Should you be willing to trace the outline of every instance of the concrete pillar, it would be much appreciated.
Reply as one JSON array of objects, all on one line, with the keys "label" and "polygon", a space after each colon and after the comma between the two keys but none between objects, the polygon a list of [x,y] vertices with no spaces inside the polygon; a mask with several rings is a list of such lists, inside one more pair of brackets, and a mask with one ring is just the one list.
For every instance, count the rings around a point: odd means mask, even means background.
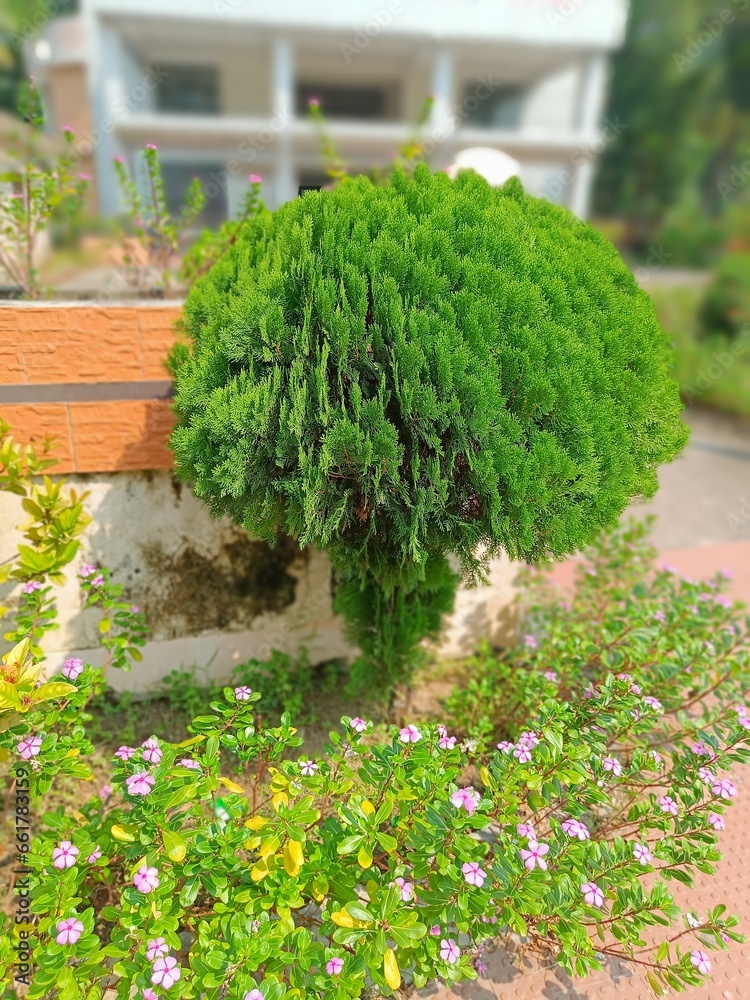
[{"label": "concrete pillar", "polygon": [[273,127],[277,130],[276,151],[276,173],[274,191],[274,199],[277,206],[295,197],[297,192],[291,132],[295,114],[295,91],[294,52],[292,42],[287,38],[275,38],[272,49],[272,97]]},{"label": "concrete pillar", "polygon": [[[433,105],[430,121],[425,133],[428,155],[433,167],[445,167],[452,159],[456,126],[456,118],[454,106],[455,59],[453,50],[448,48],[439,48],[434,55],[432,74],[432,87]],[[429,156],[430,150],[435,150],[434,155]]]},{"label": "concrete pillar", "polygon": [[92,111],[91,138],[99,208],[103,215],[116,215],[121,209],[121,200],[113,163],[114,156],[123,155],[124,150],[116,135],[117,108],[129,107],[125,76],[122,41],[114,28],[103,23],[94,12],[88,12],[86,30],[89,55],[88,76],[89,101]]},{"label": "concrete pillar", "polygon": [[591,154],[578,157],[579,162],[574,166],[570,196],[570,209],[581,218],[585,218],[588,213],[591,189],[594,172],[594,160],[593,143],[597,137],[604,100],[606,84],[606,60],[603,55],[597,54],[590,57],[583,68],[579,93],[576,125],[582,140],[582,149]]}]

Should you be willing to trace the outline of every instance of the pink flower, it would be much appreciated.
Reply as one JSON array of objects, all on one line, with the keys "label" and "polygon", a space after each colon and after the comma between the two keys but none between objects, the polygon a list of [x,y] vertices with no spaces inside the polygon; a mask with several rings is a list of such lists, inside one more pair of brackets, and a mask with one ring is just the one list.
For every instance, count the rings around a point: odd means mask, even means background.
[{"label": "pink flower", "polygon": [[663,762],[661,755],[655,750],[651,750],[649,753],[653,761],[656,766],[661,766]]},{"label": "pink flower", "polygon": [[106,784],[99,789],[98,794],[101,800],[104,801],[111,795],[113,790],[111,785]]},{"label": "pink flower", "polygon": [[75,917],[71,917],[58,922],[56,926],[56,943],[63,945],[71,945],[76,943],[80,938],[84,931],[84,926],[82,922]]},{"label": "pink flower", "polygon": [[253,989],[246,994],[245,995],[244,1000],[264,1000],[263,994],[257,989]]},{"label": "pink flower", "polygon": [[712,811],[708,816],[708,822],[716,831],[725,830],[725,822],[723,816]]},{"label": "pink flower", "polygon": [[691,749],[693,753],[699,756],[713,757],[713,752],[705,743],[703,739],[701,739],[692,745]]},{"label": "pink flower", "polygon": [[136,872],[133,878],[133,883],[138,891],[147,894],[151,892],[160,885],[160,880],[158,877],[158,870],[154,867],[149,867],[144,863]]},{"label": "pink flower", "polygon": [[124,761],[128,760],[137,752],[136,748],[126,746],[122,745],[114,754],[114,756]]},{"label": "pink flower", "polygon": [[700,973],[704,974],[708,974],[712,968],[712,964],[707,955],[703,951],[695,949],[691,952],[690,959],[691,963],[697,968]]},{"label": "pink flower", "polygon": [[168,954],[169,948],[163,936],[147,941],[146,955],[149,962],[153,962],[157,958],[162,957]]},{"label": "pink flower", "polygon": [[84,564],[79,571],[79,576],[84,579],[96,573],[98,568],[92,564]]},{"label": "pink flower", "polygon": [[198,770],[202,769],[200,763],[190,758],[183,758],[178,762],[178,766],[189,769]]},{"label": "pink flower", "polygon": [[635,843],[633,849],[633,858],[643,866],[650,864],[653,860],[653,855],[648,848],[648,846],[640,843]]},{"label": "pink flower", "polygon": [[431,936],[439,936],[441,932],[440,925],[435,924],[430,927],[429,932]]},{"label": "pink flower", "polygon": [[246,701],[250,699],[252,692],[251,688],[245,685],[239,686],[234,689],[234,694],[237,701]]},{"label": "pink flower", "polygon": [[399,730],[399,738],[402,743],[415,743],[421,740],[422,735],[418,728],[415,725],[411,724]]},{"label": "pink flower", "polygon": [[311,108],[320,108],[320,102],[319,98],[315,97],[309,97],[308,100],[308,106]]},{"label": "pink flower", "polygon": [[76,859],[80,852],[78,848],[69,841],[66,840],[61,842],[52,852],[52,859],[54,867],[60,870],[72,867],[76,864]]},{"label": "pink flower", "polygon": [[587,826],[580,821],[574,818],[568,818],[561,825],[562,830],[572,838],[576,838],[582,841],[589,839],[589,832]]},{"label": "pink flower", "polygon": [[661,702],[657,698],[650,696],[646,696],[643,703],[653,710],[657,712],[661,712],[664,710]]},{"label": "pink flower", "polygon": [[583,893],[585,902],[590,905],[600,908],[603,904],[604,900],[603,892],[595,882],[587,882],[580,886],[581,892]]},{"label": "pink flower", "polygon": [[603,767],[605,771],[611,772],[616,776],[620,776],[622,773],[622,766],[618,759],[612,756],[606,756],[603,761]]},{"label": "pink flower", "polygon": [[451,804],[458,809],[464,808],[470,816],[473,815],[481,799],[481,797],[477,791],[469,786],[465,788],[460,788],[451,795]]},{"label": "pink flower", "polygon": [[637,695],[641,695],[641,686],[636,683],[632,683],[630,686],[630,692]]},{"label": "pink flower", "polygon": [[147,143],[145,147],[145,148],[149,150],[156,151],[158,148],[156,144],[151,143]]},{"label": "pink flower", "polygon": [[664,622],[665,620],[665,616],[663,611],[657,611],[654,615],[654,619],[660,622]]},{"label": "pink flower", "polygon": [[250,183],[255,184],[262,184],[262,177],[257,174],[251,173],[249,176]]},{"label": "pink flower", "polygon": [[78,172],[77,176],[79,180],[86,182],[91,181],[92,177],[89,173],[83,172]]},{"label": "pink flower", "polygon": [[163,755],[163,751],[161,749],[157,738],[151,737],[142,744],[144,759],[150,763],[158,764]]},{"label": "pink flower", "polygon": [[516,757],[519,763],[526,763],[532,760],[532,750],[524,744],[517,744],[513,751],[513,756]]},{"label": "pink flower", "polygon": [[663,812],[672,814],[673,815],[677,815],[678,811],[678,805],[671,796],[663,796],[658,799],[658,803]]},{"label": "pink flower", "polygon": [[99,572],[90,582],[92,587],[104,585],[105,581],[103,575]]},{"label": "pink flower", "polygon": [[301,760],[299,763],[300,770],[303,776],[309,777],[314,775],[319,768],[319,765],[309,760]]},{"label": "pink flower", "polygon": [[535,839],[535,829],[534,825],[531,821],[528,821],[517,824],[517,831],[518,835],[531,839]]},{"label": "pink flower", "polygon": [[556,672],[551,670],[544,671],[544,678],[550,681],[555,682],[558,680],[558,676]]},{"label": "pink flower", "polygon": [[535,650],[538,646],[538,642],[534,636],[529,634],[523,636],[523,642],[526,647],[531,650]]},{"label": "pink flower", "polygon": [[745,715],[738,717],[738,722],[741,727],[746,730],[750,730],[750,716]]},{"label": "pink flower", "polygon": [[156,985],[161,985],[164,989],[168,989],[181,979],[181,971],[176,959],[173,956],[159,957],[153,964],[152,971],[151,982]]},{"label": "pink flower", "polygon": [[368,727],[368,723],[364,719],[357,717],[350,720],[350,727],[357,733],[361,733],[365,731]]},{"label": "pink flower", "polygon": [[38,590],[42,589],[42,583],[38,581],[30,581],[23,586],[22,590],[24,594],[31,594]]},{"label": "pink flower", "polygon": [[155,784],[155,780],[151,775],[146,772],[142,772],[128,776],[126,779],[127,792],[132,795],[138,795],[145,796],[149,794]]},{"label": "pink flower", "polygon": [[497,749],[504,753],[512,753],[515,749],[515,744],[511,742],[507,741],[503,741],[497,744]]},{"label": "pink flower", "polygon": [[538,867],[543,870],[547,870],[547,863],[543,858],[549,851],[549,845],[545,843],[538,843],[534,840],[529,840],[528,845],[528,849],[521,849],[520,853],[524,863],[525,868],[530,871]]},{"label": "pink flower", "polygon": [[440,940],[440,958],[449,964],[454,965],[459,962],[461,953],[460,949],[453,938]]},{"label": "pink flower", "polygon": [[536,746],[541,742],[536,732],[532,731],[526,731],[521,734],[517,742],[532,748]]},{"label": "pink flower", "polygon": [[714,775],[712,771],[707,767],[703,766],[698,769],[698,776],[703,782],[707,784],[711,783],[714,779]]},{"label": "pink flower", "polygon": [[584,697],[588,700],[594,699],[598,693],[594,685],[588,684],[584,689]]},{"label": "pink flower", "polygon": [[438,744],[440,749],[447,750],[451,750],[455,748],[458,739],[454,736],[449,736],[444,730],[440,736]]},{"label": "pink flower", "polygon": [[84,667],[83,661],[78,658],[70,658],[64,662],[61,671],[62,675],[68,679],[73,680],[77,679],[83,671]]},{"label": "pink flower", "polygon": [[463,864],[462,871],[466,882],[470,885],[478,887],[482,887],[487,877],[487,873],[483,870],[477,862],[468,862]]},{"label": "pink flower", "polygon": [[735,797],[737,793],[737,788],[731,780],[724,778],[726,779],[714,779],[711,789],[713,794],[718,797],[725,799]]},{"label": "pink flower", "polygon": [[28,760],[39,755],[41,746],[43,741],[40,737],[35,736],[33,737],[27,737],[19,741],[17,745],[17,752],[23,759]]},{"label": "pink flower", "polygon": [[158,995],[155,990],[151,989],[150,987],[146,987],[142,992],[142,1000],[158,1000]]},{"label": "pink flower", "polygon": [[413,885],[402,877],[398,877],[393,881],[400,889],[401,900],[406,902],[411,901],[414,897],[414,889]]},{"label": "pink flower", "polygon": [[332,957],[326,964],[326,972],[330,975],[340,975],[343,969],[344,961],[341,957]]},{"label": "pink flower", "polygon": [[89,855],[87,859],[87,863],[92,864],[102,857],[102,852],[99,845],[97,844],[93,852]]}]

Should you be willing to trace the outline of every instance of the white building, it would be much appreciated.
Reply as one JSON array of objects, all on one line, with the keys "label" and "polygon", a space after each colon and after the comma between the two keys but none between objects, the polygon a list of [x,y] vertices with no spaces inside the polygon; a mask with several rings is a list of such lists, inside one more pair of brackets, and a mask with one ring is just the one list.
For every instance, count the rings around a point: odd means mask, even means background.
[{"label": "white building", "polygon": [[386,164],[411,133],[427,95],[433,95],[432,116],[424,131],[431,165],[446,168],[458,151],[475,145],[500,149],[519,160],[526,190],[565,204],[585,216],[595,156],[618,125],[602,123],[607,54],[622,43],[628,0],[315,0],[80,0],[79,13],[51,20],[30,42],[35,74],[47,93],[57,125],[74,124],[84,155],[90,144],[100,206],[105,213],[117,213],[120,201],[111,159],[118,154],[132,160],[148,141],[159,145],[169,200],[177,200],[195,174],[203,178],[214,218],[234,212],[250,172],[263,176],[263,198],[272,207],[296,195],[299,184],[320,184],[324,178],[317,137],[307,115],[308,98],[317,96],[343,159],[355,170]]}]

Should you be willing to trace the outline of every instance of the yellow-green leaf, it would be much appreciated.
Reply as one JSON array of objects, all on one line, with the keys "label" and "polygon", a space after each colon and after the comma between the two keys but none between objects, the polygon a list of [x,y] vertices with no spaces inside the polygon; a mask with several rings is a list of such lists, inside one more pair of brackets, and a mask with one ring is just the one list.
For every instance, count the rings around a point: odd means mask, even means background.
[{"label": "yellow-green leaf", "polygon": [[245,795],[246,793],[244,788],[226,777],[220,776],[218,779],[219,783],[235,794]]},{"label": "yellow-green leaf", "polygon": [[394,990],[399,989],[401,982],[401,975],[394,951],[390,948],[387,948],[384,957],[384,976],[389,987]]},{"label": "yellow-green leaf", "polygon": [[161,831],[162,835],[162,840],[166,853],[171,860],[178,863],[185,859],[187,846],[185,839],[179,834],[173,831],[165,829]]},{"label": "yellow-green leaf", "polygon": [[128,843],[131,843],[135,842],[137,834],[137,828],[131,824],[116,824],[112,826],[111,831],[112,836],[117,840]]}]

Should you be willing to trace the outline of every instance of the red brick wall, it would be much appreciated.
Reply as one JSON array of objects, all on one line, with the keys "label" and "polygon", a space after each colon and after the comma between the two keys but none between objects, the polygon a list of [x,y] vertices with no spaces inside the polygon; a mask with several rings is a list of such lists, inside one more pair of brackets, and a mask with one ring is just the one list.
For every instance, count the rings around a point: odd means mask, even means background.
[{"label": "red brick wall", "polygon": [[[168,350],[176,338],[174,325],[180,313],[180,305],[161,303],[121,305],[1,303],[0,308],[0,401],[5,391],[6,402],[0,402],[0,417],[12,425],[14,436],[24,442],[50,435],[57,439],[55,472],[98,472],[170,468],[173,460],[165,444],[174,422],[168,400],[157,398],[129,398],[121,386],[103,390],[104,394],[124,397],[95,401],[75,400],[76,387],[117,383],[139,383],[139,395],[148,397],[152,381],[156,397],[168,377],[164,364]],[[22,386],[24,402],[7,402],[8,394],[18,390]],[[59,385],[64,401],[46,401]],[[47,392],[36,401],[33,386]]]}]

